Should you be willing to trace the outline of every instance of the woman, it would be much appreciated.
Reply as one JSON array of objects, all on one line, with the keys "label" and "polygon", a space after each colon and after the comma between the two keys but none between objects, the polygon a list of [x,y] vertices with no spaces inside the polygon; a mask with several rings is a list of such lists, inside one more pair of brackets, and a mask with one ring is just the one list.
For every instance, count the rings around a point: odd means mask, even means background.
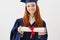
[{"label": "woman", "polygon": [[[24,18],[21,18],[17,19],[11,31],[10,40],[47,40],[47,36],[48,36],[47,32],[46,28],[47,30],[45,21],[43,21],[40,14],[38,5],[37,4],[37,0],[22,0],[20,1],[25,3],[25,13],[23,17]],[[30,39],[30,36],[31,32],[24,32],[20,30],[22,26],[23,27],[24,26],[27,27],[33,27],[31,26],[38,27],[44,27],[45,28],[44,32],[35,32],[35,33]]]}]

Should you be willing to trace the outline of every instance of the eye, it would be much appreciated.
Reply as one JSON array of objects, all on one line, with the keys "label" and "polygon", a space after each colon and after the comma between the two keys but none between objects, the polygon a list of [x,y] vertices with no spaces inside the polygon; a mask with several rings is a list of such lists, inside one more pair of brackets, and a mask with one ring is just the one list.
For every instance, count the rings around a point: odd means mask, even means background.
[{"label": "eye", "polygon": [[30,7],[28,4],[27,7]]},{"label": "eye", "polygon": [[32,8],[33,7],[36,5],[32,4]]}]

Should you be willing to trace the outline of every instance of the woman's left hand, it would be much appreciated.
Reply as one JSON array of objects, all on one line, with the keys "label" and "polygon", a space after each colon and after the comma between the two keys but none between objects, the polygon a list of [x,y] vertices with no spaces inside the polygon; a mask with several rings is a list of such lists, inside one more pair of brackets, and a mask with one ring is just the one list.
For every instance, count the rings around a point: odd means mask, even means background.
[{"label": "woman's left hand", "polygon": [[46,27],[44,31],[45,32],[38,32],[38,35],[45,35],[47,30],[46,31]]}]

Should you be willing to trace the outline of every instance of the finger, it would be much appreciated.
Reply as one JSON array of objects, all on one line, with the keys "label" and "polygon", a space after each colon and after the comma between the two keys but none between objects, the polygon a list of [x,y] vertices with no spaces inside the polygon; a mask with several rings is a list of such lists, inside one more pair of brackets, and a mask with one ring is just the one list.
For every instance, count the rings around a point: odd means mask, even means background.
[{"label": "finger", "polygon": [[45,35],[47,33],[41,32],[39,32],[38,35]]},{"label": "finger", "polygon": [[46,27],[44,31],[46,33],[47,32]]},{"label": "finger", "polygon": [[25,32],[20,31],[20,34],[23,34]]}]

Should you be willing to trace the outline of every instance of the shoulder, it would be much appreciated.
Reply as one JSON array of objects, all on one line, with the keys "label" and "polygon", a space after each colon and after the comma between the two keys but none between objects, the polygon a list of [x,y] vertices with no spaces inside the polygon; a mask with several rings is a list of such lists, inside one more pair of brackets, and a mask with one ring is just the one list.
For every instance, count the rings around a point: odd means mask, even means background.
[{"label": "shoulder", "polygon": [[46,27],[46,23],[43,19],[42,22],[42,23],[44,27]]},{"label": "shoulder", "polygon": [[17,21],[22,21],[22,18],[18,18],[18,19],[15,20]]},{"label": "shoulder", "polygon": [[15,23],[18,23],[22,22],[22,18],[17,18],[15,21]]},{"label": "shoulder", "polygon": [[24,25],[22,18],[19,18],[16,20],[19,25],[22,26]]},{"label": "shoulder", "polygon": [[47,23],[43,20],[41,21],[45,24]]}]

